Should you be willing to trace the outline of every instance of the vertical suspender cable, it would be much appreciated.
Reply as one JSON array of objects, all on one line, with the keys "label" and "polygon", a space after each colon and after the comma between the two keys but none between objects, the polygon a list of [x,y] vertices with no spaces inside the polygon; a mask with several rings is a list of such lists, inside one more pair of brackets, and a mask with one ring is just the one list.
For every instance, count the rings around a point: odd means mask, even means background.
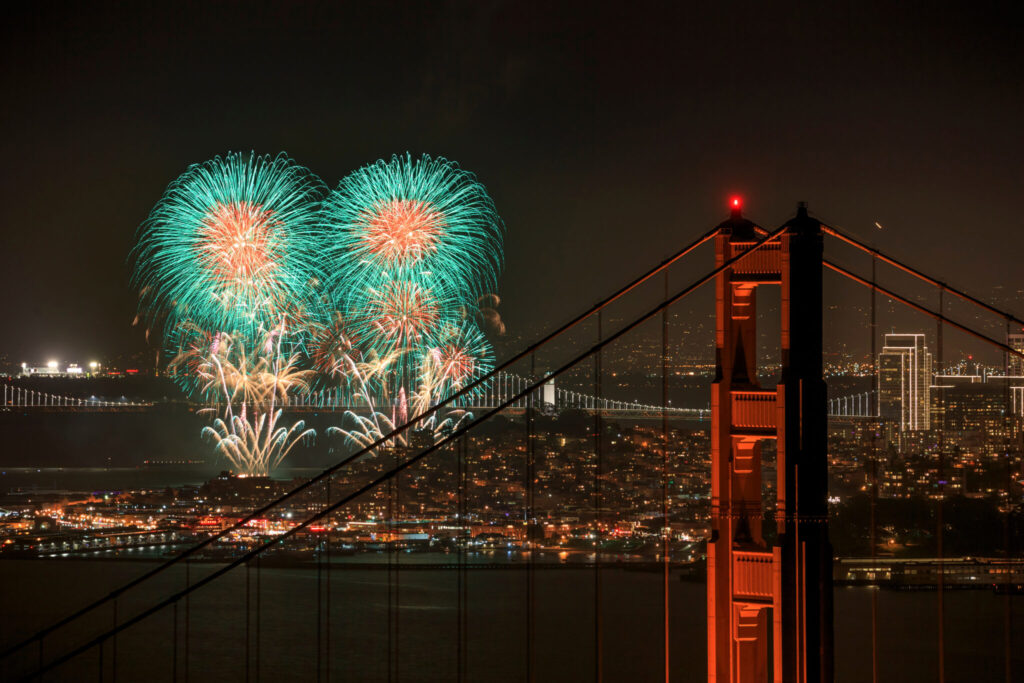
[{"label": "vertical suspender cable", "polygon": [[[176,600],[173,605],[172,622],[172,660],[171,665],[172,679],[172,683],[177,683],[178,677],[178,603]],[[40,670],[42,667],[42,661],[40,661]],[[248,675],[245,682],[248,683]]]},{"label": "vertical suspender cable", "polygon": [[[394,629],[393,618],[393,606],[394,602],[393,587],[394,544],[394,477],[388,480],[387,491],[387,574],[387,666],[387,679],[389,683],[393,682],[394,646],[393,633]],[[394,463],[398,463],[397,444],[393,442],[389,445],[394,454]]]},{"label": "vertical suspender cable", "polygon": [[[526,575],[527,609],[527,681],[535,681],[535,590],[533,537],[534,507],[535,428],[535,412],[537,408],[537,395],[534,391],[528,397],[526,408],[527,437],[526,452],[525,513],[526,532],[525,537],[528,550]],[[537,382],[536,365],[536,352],[531,354],[530,383]]]},{"label": "vertical suspender cable", "polygon": [[[111,657],[111,682],[116,683],[117,679],[117,655],[118,651],[117,644],[117,633],[115,633],[111,639],[112,650]],[[112,623],[113,629],[117,629],[118,619],[118,600],[116,597],[112,602]]]},{"label": "vertical suspender cable", "polygon": [[[183,665],[185,682],[187,683],[189,679],[190,667],[190,593],[185,598],[184,633],[184,660]],[[187,559],[185,563],[185,583],[187,589],[191,586],[190,575],[191,560]]]},{"label": "vertical suspender cable", "polygon": [[[326,521],[325,530],[326,587],[325,604],[326,608],[325,627],[324,660],[324,680],[329,683],[331,671],[331,613],[332,599],[331,590],[332,576],[331,549],[333,518],[333,514],[329,514]],[[325,495],[328,507],[330,505],[333,474],[327,478]]]},{"label": "vertical suspender cable", "polygon": [[250,677],[251,652],[250,648],[251,644],[251,635],[250,631],[251,623],[251,563],[247,562],[245,565],[245,646],[244,650],[245,664],[244,663],[245,676],[244,680],[249,683]]},{"label": "vertical suspender cable", "polygon": [[[944,546],[944,522],[943,518],[944,498],[944,468],[945,446],[944,439],[946,423],[945,417],[946,411],[944,390],[941,384],[937,387],[939,403],[942,407],[941,418],[938,433],[938,497],[936,514],[938,563],[937,607],[938,613],[938,683],[945,683],[945,668],[944,647],[945,625],[944,595],[945,589]],[[945,315],[944,300],[944,290],[939,288],[939,318],[937,322],[937,374],[942,374],[944,358],[943,353],[943,319]]]},{"label": "vertical suspender cable", "polygon": [[460,497],[460,527],[465,527],[462,536],[463,541],[460,547],[460,601],[460,670],[464,680],[468,679],[468,585],[467,566],[468,544],[471,528],[466,521],[469,506],[467,498],[468,494],[468,468],[469,436],[464,434],[461,438],[461,456],[460,460],[461,470]]},{"label": "vertical suspender cable", "polygon": [[[870,328],[870,356],[872,371],[872,391],[875,398],[874,419],[869,423],[872,430],[870,524],[870,555],[874,572],[877,558],[877,525],[876,514],[878,490],[878,443],[881,426],[880,406],[878,394],[879,384],[879,370],[876,350],[877,332],[877,319],[876,304],[877,300],[876,277],[877,258],[872,253],[871,272]],[[871,632],[872,654],[872,682],[878,683],[878,584],[871,587]]]},{"label": "vertical suspender cable", "polygon": [[261,559],[262,555],[256,555],[256,562],[255,611],[255,645],[254,650],[255,660],[254,673],[256,682],[259,683],[260,677],[261,653]]},{"label": "vertical suspender cable", "polygon": [[[594,633],[595,665],[595,680],[599,683],[603,677],[601,600],[600,524],[601,520],[601,482],[603,462],[603,426],[601,413],[603,349],[599,349],[595,355],[595,395],[597,399],[597,409],[595,413],[595,453],[596,467],[594,481]],[[597,312],[597,340],[599,344],[602,339],[602,331],[603,309]]]},{"label": "vertical suspender cable", "polygon": [[[316,672],[315,676],[317,683],[321,683],[322,661],[322,649],[323,597],[322,593],[323,573],[323,549],[320,537],[316,537],[316,564],[317,568],[316,579],[316,653],[315,658]],[[323,509],[327,508],[330,501],[325,499]],[[326,530],[326,521],[323,528]],[[326,485],[324,489],[326,493]]]},{"label": "vertical suspender cable", "polygon": [[[1012,500],[1011,456],[1012,450],[1011,445],[1015,436],[1014,432],[1021,428],[1019,417],[1012,410],[1010,379],[1010,362],[1008,350],[1004,349],[1004,392],[1005,442],[1004,446],[1006,506],[1006,511],[1003,517],[1003,541],[1006,563],[1004,608],[1004,636],[1005,682],[1012,683],[1012,609],[1011,604],[1012,590],[1010,589],[1016,569],[1011,547],[1010,516],[1013,509]],[[1011,328],[1011,319],[1006,317],[1006,340],[1009,345]],[[1024,403],[1024,392],[1020,400]]]},{"label": "vertical suspender cable", "polygon": [[458,522],[455,528],[456,575],[456,680],[460,683],[465,680],[462,664],[463,632],[462,628],[463,624],[462,585],[463,579],[465,534],[463,530],[465,522],[463,514],[464,487],[463,471],[464,463],[463,454],[464,436],[453,445],[456,457],[456,515]]},{"label": "vertical suspender cable", "polygon": [[[393,544],[394,552],[394,637],[394,681],[400,681],[400,633],[401,599],[400,593],[401,585],[400,567],[401,553],[400,547],[396,541],[401,532],[401,493],[402,473],[400,472],[394,478],[394,538]],[[395,466],[400,463],[399,449],[395,449]],[[407,437],[407,444],[411,439],[411,433]]]},{"label": "vertical suspender cable", "polygon": [[[668,419],[667,414],[668,392],[668,338],[669,330],[668,305],[662,310],[661,381],[662,471],[662,574],[664,681],[670,683],[670,613],[669,592],[670,570],[670,531],[668,500],[669,463],[668,448]],[[664,272],[664,301],[667,302],[669,297],[669,287],[668,268]]]}]

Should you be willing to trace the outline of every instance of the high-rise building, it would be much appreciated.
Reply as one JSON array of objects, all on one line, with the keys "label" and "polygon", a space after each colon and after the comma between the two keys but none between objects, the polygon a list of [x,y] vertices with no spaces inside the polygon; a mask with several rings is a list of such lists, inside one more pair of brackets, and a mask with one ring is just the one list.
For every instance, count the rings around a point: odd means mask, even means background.
[{"label": "high-rise building", "polygon": [[[1024,376],[1024,357],[1014,355],[1010,354],[1008,359],[1009,371],[1009,375],[1014,376]],[[1009,333],[1007,337],[1007,345],[1016,351],[1024,353],[1024,332],[1018,332],[1016,333]]]},{"label": "high-rise building", "polygon": [[1004,453],[1009,443],[1018,443],[1021,427],[1021,402],[1024,397],[1024,379],[990,374],[973,375],[936,375],[932,391],[932,426],[944,429],[944,444],[966,455],[983,455],[992,456]]},{"label": "high-rise building", "polygon": [[917,431],[930,429],[930,391],[932,372],[932,356],[925,344],[925,336],[921,334],[886,334],[878,362],[879,417],[897,422],[901,431]]}]

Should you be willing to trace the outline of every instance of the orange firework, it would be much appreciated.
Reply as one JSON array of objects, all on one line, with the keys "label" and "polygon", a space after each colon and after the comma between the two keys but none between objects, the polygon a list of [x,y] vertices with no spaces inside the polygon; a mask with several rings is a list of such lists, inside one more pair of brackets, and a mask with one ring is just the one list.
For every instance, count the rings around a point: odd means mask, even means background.
[{"label": "orange firework", "polygon": [[362,235],[367,253],[373,255],[379,264],[389,266],[408,266],[420,261],[436,252],[445,224],[443,215],[432,208],[426,201],[391,199],[377,204],[374,209],[363,213],[364,225]]},{"label": "orange firework", "polygon": [[314,322],[310,326],[311,338],[309,348],[309,353],[313,368],[317,372],[327,377],[344,376],[353,372],[361,358],[354,332],[347,324],[340,313],[334,312],[329,322],[319,323]]},{"label": "orange firework", "polygon": [[216,204],[208,211],[199,230],[199,258],[221,288],[222,295],[248,302],[265,298],[274,291],[280,264],[279,222],[274,219],[273,212],[259,205],[243,201]]},{"label": "orange firework", "polygon": [[476,358],[465,346],[453,341],[448,342],[433,350],[433,355],[439,371],[445,382],[459,390],[473,375],[476,365]]},{"label": "orange firework", "polygon": [[390,344],[398,348],[406,348],[420,342],[422,338],[435,328],[441,313],[439,303],[431,290],[411,281],[398,280],[387,282],[373,292],[368,303],[366,314],[368,320]]},{"label": "orange firework", "polygon": [[443,399],[455,391],[460,390],[493,367],[493,355],[489,345],[477,326],[472,321],[466,320],[459,324],[447,324],[438,334],[439,340],[436,346],[426,350],[421,358],[421,376],[431,402]]}]

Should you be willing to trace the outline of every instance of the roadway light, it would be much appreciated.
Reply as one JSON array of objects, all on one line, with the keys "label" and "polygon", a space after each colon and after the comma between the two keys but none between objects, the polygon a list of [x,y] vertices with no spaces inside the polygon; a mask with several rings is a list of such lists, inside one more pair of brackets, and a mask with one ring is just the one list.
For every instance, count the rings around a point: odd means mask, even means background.
[{"label": "roadway light", "polygon": [[57,368],[58,364],[59,363],[55,360],[51,360],[47,362],[47,367],[53,369]]}]

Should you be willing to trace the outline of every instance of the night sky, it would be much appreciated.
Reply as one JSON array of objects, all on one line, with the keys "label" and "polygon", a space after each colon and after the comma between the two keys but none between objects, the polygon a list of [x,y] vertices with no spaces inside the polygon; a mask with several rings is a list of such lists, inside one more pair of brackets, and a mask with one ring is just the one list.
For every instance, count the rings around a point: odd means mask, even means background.
[{"label": "night sky", "polygon": [[190,164],[231,150],[284,151],[334,185],[350,170],[396,152],[428,153],[456,159],[485,183],[507,225],[503,314],[513,331],[539,320],[561,321],[726,217],[726,197],[740,193],[752,218],[772,228],[789,217],[800,199],[824,220],[871,238],[881,247],[985,297],[998,284],[1018,288],[1024,240],[1020,203],[1024,181],[1024,24],[1020,2],[919,3],[872,9],[866,2],[745,5],[625,2],[603,11],[594,3],[424,3],[322,3],[178,3],[161,11],[146,3],[109,10],[28,2],[8,8],[0,25],[3,177],[0,216],[3,244],[0,351],[13,362],[105,358],[143,348],[142,332],[130,326],[137,301],[128,284],[128,257],[137,227],[168,184]]}]

